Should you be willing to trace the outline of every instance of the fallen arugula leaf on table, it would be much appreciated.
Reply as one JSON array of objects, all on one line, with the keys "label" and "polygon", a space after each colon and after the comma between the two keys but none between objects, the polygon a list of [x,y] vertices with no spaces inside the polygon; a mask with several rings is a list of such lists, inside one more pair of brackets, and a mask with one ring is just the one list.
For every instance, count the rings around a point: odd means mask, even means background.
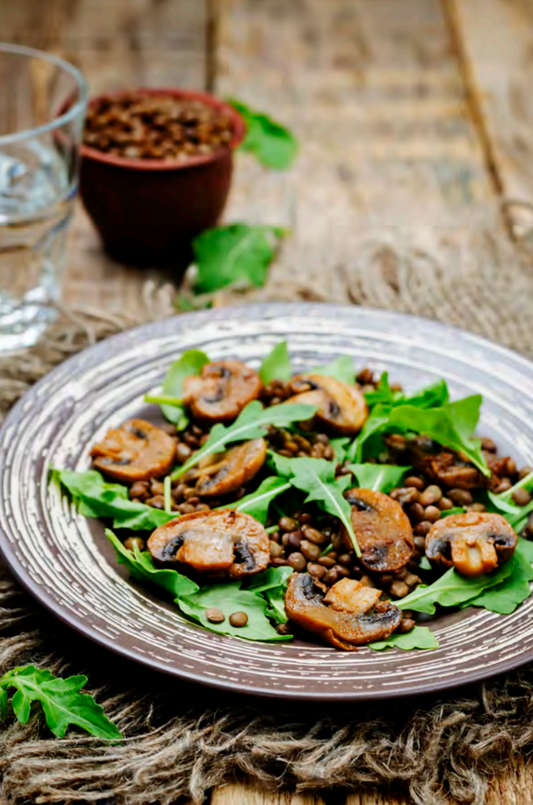
[{"label": "fallen arugula leaf on table", "polygon": [[269,354],[264,358],[259,371],[259,375],[263,383],[267,385],[273,380],[281,380],[286,381],[290,379],[292,375],[292,368],[286,340],[275,345]]},{"label": "fallen arugula leaf on table", "polygon": [[[208,356],[202,351],[194,349],[184,352],[180,359],[171,364],[162,383],[161,395],[146,395],[145,400],[151,403],[160,404],[162,413],[167,420],[175,424],[178,430],[184,430],[190,422],[181,399],[183,393],[183,385],[186,378],[199,375],[204,367],[209,361]],[[174,398],[170,404],[164,402],[165,398]]]},{"label": "fallen arugula leaf on table", "polygon": [[[241,588],[238,582],[221,583],[206,587],[193,595],[177,598],[176,602],[182,612],[201,624],[205,629],[222,634],[228,634],[251,640],[266,641],[282,641],[293,638],[289,635],[280,635],[272,625],[266,614],[268,607],[267,601],[261,596],[249,590]],[[238,611],[246,612],[249,621],[242,627],[235,627],[230,624],[229,619],[230,615]],[[225,614],[225,620],[221,623],[213,623],[207,620],[205,612],[210,608],[218,608]]]},{"label": "fallen arugula leaf on table", "polygon": [[298,458],[290,459],[271,452],[270,457],[279,475],[288,478],[293,486],[302,491],[308,493],[304,503],[315,501],[321,509],[341,520],[350,537],[356,556],[360,556],[361,552],[351,522],[351,506],[343,495],[352,482],[350,476],[346,475],[336,478],[336,463],[324,459],[310,458]]},{"label": "fallen arugula leaf on table", "polygon": [[393,465],[366,463],[349,465],[348,468],[354,475],[360,488],[387,493],[399,485],[405,475],[412,468],[407,466],[403,467]]},{"label": "fallen arugula leaf on table", "polygon": [[284,597],[289,578],[293,572],[292,567],[282,566],[277,568],[271,567],[251,579],[250,584],[245,588],[257,594],[262,594],[268,604],[266,614],[278,623],[287,623],[288,619],[286,614]]},{"label": "fallen arugula leaf on table", "polygon": [[[120,731],[106,716],[102,707],[98,705],[91,695],[79,693],[87,682],[87,676],[79,675],[62,678],[56,677],[48,669],[40,669],[33,665],[15,668],[0,677],[0,716],[5,719],[10,703],[17,720],[22,724],[26,724],[30,717],[32,703],[37,702],[41,705],[47,726],[56,737],[64,737],[70,725],[78,726],[93,736],[106,740],[115,740],[123,738]],[[8,693],[11,688],[16,690],[12,698],[8,703]]]},{"label": "fallen arugula leaf on table", "polygon": [[346,355],[338,357],[328,364],[323,365],[316,367],[306,374],[316,374],[332,377],[338,380],[351,385],[355,384],[355,371],[352,357]]},{"label": "fallen arugula leaf on table", "polygon": [[238,283],[248,286],[261,287],[265,284],[269,267],[274,257],[281,238],[287,233],[282,227],[263,225],[249,225],[242,222],[228,225],[221,225],[205,231],[196,237],[193,242],[194,261],[197,267],[197,275],[194,285],[196,293],[210,293]]},{"label": "fallen arugula leaf on table", "polygon": [[515,552],[509,564],[512,564],[512,573],[500,584],[484,591],[478,596],[468,602],[465,606],[472,606],[481,607],[500,614],[510,614],[525,600],[531,595],[530,583],[533,579],[533,569],[531,565],[533,558],[533,544],[519,538]]},{"label": "fallen arugula leaf on table", "polygon": [[175,598],[181,596],[196,593],[200,588],[195,582],[171,568],[155,568],[149,551],[141,552],[136,545],[132,551],[128,550],[110,529],[106,529],[106,536],[114,547],[118,563],[127,566],[131,576],[141,581],[156,585],[164,589]]},{"label": "fallen arugula leaf on table", "polygon": [[499,568],[494,573],[471,578],[462,577],[453,566],[431,585],[421,585],[404,598],[395,603],[401,609],[413,610],[431,615],[435,613],[437,604],[446,607],[459,606],[476,598],[485,590],[500,584],[508,578],[513,571],[514,564],[512,560]]},{"label": "fallen arugula leaf on table", "polygon": [[387,433],[414,433],[423,434],[440,444],[461,453],[486,476],[491,476],[481,448],[481,441],[473,436],[479,417],[479,412],[482,399],[481,395],[473,395],[451,403],[445,403],[442,407],[424,408],[408,403],[391,407],[380,403],[374,406],[359,435],[354,442],[349,453],[350,459],[360,463],[364,459],[365,444],[372,435]]},{"label": "fallen arugula leaf on table", "polygon": [[173,481],[184,474],[193,466],[206,457],[223,450],[229,443],[256,439],[266,435],[269,425],[284,427],[295,422],[310,419],[316,411],[316,406],[293,403],[284,403],[265,409],[258,400],[248,403],[233,423],[227,427],[219,423],[213,427],[205,444],[196,452],[180,467],[171,474]]},{"label": "fallen arugula leaf on table", "polygon": [[267,519],[268,511],[271,502],[279,495],[287,491],[291,488],[291,484],[283,479],[272,476],[265,478],[256,491],[249,494],[232,503],[226,503],[218,508],[235,508],[237,511],[246,513],[252,516],[264,525]]},{"label": "fallen arugula leaf on table", "polygon": [[80,514],[87,517],[111,519],[113,528],[151,531],[175,517],[175,513],[168,513],[137,501],[130,500],[128,487],[117,484],[106,482],[101,474],[95,470],[77,471],[52,469],[51,478],[67,489]]},{"label": "fallen arugula leaf on table", "polygon": [[278,170],[285,170],[291,166],[296,156],[298,149],[298,142],[294,135],[285,127],[264,113],[258,111],[238,100],[232,98],[227,101],[244,119],[246,126],[246,136],[240,146],[242,150],[250,152],[266,167]]},{"label": "fallen arugula leaf on table", "polygon": [[439,647],[439,643],[436,637],[430,629],[426,627],[415,625],[412,630],[404,634],[394,633],[387,639],[368,644],[368,648],[379,651],[391,648],[397,648],[402,650],[425,649],[435,649]]}]

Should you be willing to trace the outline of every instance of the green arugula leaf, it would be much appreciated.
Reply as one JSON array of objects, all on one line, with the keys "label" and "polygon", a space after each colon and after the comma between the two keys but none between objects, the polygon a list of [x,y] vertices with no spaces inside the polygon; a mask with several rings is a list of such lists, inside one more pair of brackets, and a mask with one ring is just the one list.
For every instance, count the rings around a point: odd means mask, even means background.
[{"label": "green arugula leaf", "polygon": [[278,380],[289,381],[292,375],[292,368],[286,340],[275,345],[269,354],[264,358],[259,371],[259,375],[263,383],[267,385],[273,380]]},{"label": "green arugula leaf", "polygon": [[439,647],[439,643],[436,637],[430,629],[426,627],[415,625],[411,631],[404,634],[394,633],[387,639],[368,644],[368,648],[379,651],[390,648],[396,648],[404,650],[423,649],[435,649]]},{"label": "green arugula leaf", "polygon": [[452,567],[431,585],[421,585],[404,598],[395,603],[401,609],[413,610],[432,615],[436,610],[436,603],[446,607],[458,606],[471,601],[480,595],[483,591],[499,584],[509,577],[513,571],[513,562],[508,562],[491,574],[472,578],[463,577]]},{"label": "green arugula leaf", "polygon": [[279,623],[287,623],[288,619],[286,614],[284,597],[289,577],[292,575],[293,571],[292,567],[281,566],[276,568],[270,567],[265,571],[252,578],[250,584],[245,588],[257,594],[262,594],[269,606],[266,611],[267,616]]},{"label": "green arugula leaf", "polygon": [[271,476],[263,480],[257,490],[232,503],[227,503],[218,508],[235,508],[239,511],[249,514],[264,525],[266,522],[270,503],[279,495],[291,488],[291,484],[285,481],[281,478]]},{"label": "green arugula leaf", "polygon": [[152,558],[149,552],[141,552],[136,545],[132,553],[127,549],[110,529],[106,529],[106,535],[114,547],[118,563],[127,566],[131,576],[141,581],[156,585],[163,588],[175,598],[181,596],[194,594],[201,588],[189,578],[170,568],[159,569],[154,566]]},{"label": "green arugula leaf", "polygon": [[424,434],[438,443],[461,453],[486,476],[491,476],[481,448],[481,440],[471,438],[479,418],[479,411],[482,399],[481,395],[474,395],[452,403],[448,403],[441,407],[424,409],[411,404],[403,404],[390,408],[381,404],[376,405],[349,453],[360,463],[363,457],[365,444],[369,437],[378,433],[391,432],[406,433],[410,432]]},{"label": "green arugula leaf", "polygon": [[533,569],[531,565],[533,558],[533,545],[525,540],[519,539],[515,553],[510,562],[512,566],[512,573],[500,584],[484,591],[478,596],[468,602],[467,606],[481,607],[502,614],[509,614],[515,611],[518,605],[531,596],[531,590],[529,582],[533,581]]},{"label": "green arugula leaf", "polygon": [[[241,589],[237,582],[226,582],[206,587],[193,595],[176,599],[176,603],[183,612],[208,630],[222,634],[228,634],[250,640],[263,641],[280,641],[291,639],[291,636],[280,635],[271,624],[266,615],[267,603],[262,596],[248,590]],[[244,611],[248,616],[248,623],[243,627],[233,627],[229,621],[230,615],[237,611]],[[221,623],[212,623],[206,619],[206,611],[210,608],[218,608],[225,614],[225,620]]]},{"label": "green arugula leaf", "polygon": [[343,494],[351,483],[351,478],[347,475],[335,478],[336,463],[324,459],[304,458],[297,458],[291,459],[272,453],[271,458],[279,475],[288,477],[292,485],[298,489],[307,493],[305,503],[313,501],[317,503],[321,509],[341,520],[351,539],[356,555],[360,557],[361,553],[351,522],[351,507]]},{"label": "green arugula leaf", "polygon": [[335,456],[335,460],[341,465],[345,460],[350,442],[351,441],[349,437],[338,437],[330,439],[330,444],[334,452]]},{"label": "green arugula leaf", "polygon": [[513,501],[513,494],[519,489],[525,489],[531,493],[533,490],[533,473],[530,473],[505,492],[498,494],[491,492],[487,493],[489,503],[488,509],[499,513],[503,515],[519,534],[527,524],[529,516],[533,511],[533,500],[523,506],[516,505]]},{"label": "green arugula leaf", "polygon": [[92,470],[77,472],[69,470],[51,469],[51,479],[55,481],[68,490],[78,510],[83,516],[96,518],[113,519],[112,527],[133,530],[142,530],[151,531],[176,517],[175,513],[168,513],[137,501],[130,500],[128,488],[119,484],[107,483],[99,472]]},{"label": "green arugula leaf", "polygon": [[192,455],[190,459],[172,473],[171,478],[174,480],[184,474],[193,466],[205,457],[222,450],[230,443],[255,439],[265,435],[270,425],[284,427],[294,422],[310,419],[316,411],[316,406],[312,406],[294,403],[284,403],[264,409],[259,401],[253,401],[243,409],[233,424],[229,426],[225,426],[219,423],[212,428],[208,439],[202,447]]},{"label": "green arugula leaf", "polygon": [[427,556],[423,555],[420,560],[419,563],[419,568],[422,570],[430,571],[434,569],[433,568],[431,564],[427,558]]},{"label": "green arugula leaf", "polygon": [[291,166],[296,156],[298,149],[298,142],[294,135],[285,127],[268,116],[235,99],[228,99],[228,103],[243,117],[246,125],[246,137],[239,147],[243,150],[250,152],[266,167],[278,170],[285,170]]},{"label": "green arugula leaf", "polygon": [[424,409],[434,407],[439,407],[449,402],[449,393],[447,385],[445,381],[441,379],[420,390],[412,395],[408,396],[397,390],[393,391],[390,387],[388,376],[388,372],[384,372],[381,376],[375,390],[365,394],[366,401],[370,407],[379,404],[387,405],[391,407],[403,404],[409,404]]},{"label": "green arugula leaf", "polygon": [[[184,382],[187,377],[199,375],[204,367],[209,361],[208,356],[202,351],[194,349],[184,352],[180,359],[171,364],[162,383],[162,396],[176,399],[172,404],[161,404],[161,410],[166,419],[176,425],[178,430],[182,430],[186,428],[189,422],[182,400]],[[156,398],[148,395],[147,402],[156,402]]]},{"label": "green arugula leaf", "polygon": [[406,399],[401,391],[394,391],[390,388],[388,372],[384,371],[381,375],[376,387],[373,391],[367,392],[364,394],[367,403],[370,408],[378,404],[393,407],[396,401],[403,401]]},{"label": "green arugula leaf", "polygon": [[120,731],[106,716],[102,707],[98,705],[91,695],[79,693],[87,682],[87,677],[82,675],[60,678],[54,676],[49,670],[36,668],[33,664],[22,667],[18,667],[0,677],[0,688],[2,699],[2,712],[7,708],[7,690],[13,687],[16,691],[11,700],[13,712],[20,723],[25,724],[29,720],[32,702],[39,702],[43,710],[47,726],[56,737],[64,737],[69,726],[75,724],[93,736],[106,740],[116,740],[122,738]]},{"label": "green arugula leaf", "polygon": [[352,357],[345,355],[338,357],[330,363],[313,368],[310,373],[333,377],[352,386],[355,382],[355,372]]},{"label": "green arugula leaf", "polygon": [[221,225],[204,231],[193,240],[194,258],[198,271],[194,290],[199,293],[209,293],[237,283],[261,288],[266,282],[268,268],[273,260],[280,240],[287,232],[281,227],[236,223],[228,225]]},{"label": "green arugula leaf", "polygon": [[411,468],[394,465],[364,463],[362,464],[353,464],[348,467],[355,476],[359,487],[362,488],[387,493],[399,485],[405,475]]},{"label": "green arugula leaf", "polygon": [[458,506],[441,511],[441,519],[450,516],[466,513],[466,508],[462,507],[456,507]]}]

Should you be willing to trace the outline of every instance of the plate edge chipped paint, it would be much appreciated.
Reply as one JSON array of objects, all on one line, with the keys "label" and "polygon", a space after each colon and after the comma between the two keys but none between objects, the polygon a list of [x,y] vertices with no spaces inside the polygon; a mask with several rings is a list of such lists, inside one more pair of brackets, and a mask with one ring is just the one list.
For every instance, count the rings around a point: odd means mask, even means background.
[{"label": "plate edge chipped paint", "polygon": [[[431,321],[395,313],[359,308],[309,304],[267,304],[186,314],[132,329],[106,340],[65,361],[35,385],[9,413],[0,434],[0,482],[5,503],[0,514],[1,548],[8,565],[26,588],[64,622],[113,651],[167,673],[217,687],[263,695],[319,700],[384,698],[440,690],[481,679],[515,667],[533,658],[533,626],[526,651],[516,650],[508,635],[520,623],[514,617],[480,613],[439,630],[452,672],[443,673],[443,657],[439,651],[440,673],[433,660],[416,659],[413,652],[388,652],[369,659],[370,650],[347,656],[328,648],[300,649],[300,664],[307,668],[297,679],[287,668],[286,657],[298,647],[276,647],[276,651],[252,643],[260,668],[242,672],[242,666],[252,662],[240,640],[217,637],[188,624],[180,634],[182,654],[159,648],[150,655],[146,646],[133,647],[117,619],[112,624],[85,622],[80,607],[92,618],[98,590],[89,589],[87,598],[61,588],[64,570],[58,546],[90,535],[89,529],[69,505],[49,499],[45,484],[40,490],[50,459],[74,462],[75,466],[87,466],[87,447],[95,428],[105,429],[108,418],[126,418],[123,405],[132,407],[146,389],[162,376],[166,364],[184,348],[201,345],[244,358],[261,358],[276,341],[288,336],[303,365],[313,365],[340,354],[353,354],[357,364],[385,364],[400,382],[417,371],[417,362],[425,356],[436,376],[442,374],[455,385],[478,383],[489,398],[489,424],[502,423],[498,412],[513,404],[518,451],[529,464],[533,458],[533,429],[526,424],[533,411],[533,378],[533,365],[523,358],[480,337]],[[96,543],[79,544],[86,563],[95,563],[111,595],[123,596],[133,610],[142,605],[142,595],[117,576],[113,567],[102,562]],[[490,634],[499,627],[507,650],[484,658],[489,640],[482,641],[470,664],[456,668],[457,652],[466,651],[481,622]],[[125,402],[113,396],[94,412],[98,390],[96,378],[125,369],[124,356],[132,363],[132,375],[124,378]],[[47,562],[37,571],[30,562],[39,544],[55,557],[58,580],[55,587]],[[47,414],[44,437],[25,445],[25,453],[17,458],[16,445],[23,446],[26,431]],[[340,674],[334,684],[323,678],[330,657]],[[362,686],[355,677],[372,665],[374,681]],[[223,672],[208,659],[212,651],[228,665]],[[55,392],[57,404],[52,413],[41,401]],[[58,523],[52,530],[50,516],[43,513],[50,504]],[[81,426],[78,414],[82,403],[89,406]],[[150,618],[167,611],[151,605]],[[28,501],[28,518],[16,501]],[[79,452],[75,447],[81,433],[86,442]],[[533,611],[531,600],[517,614]],[[142,358],[135,359],[136,346],[141,345]],[[456,635],[447,648],[447,635]],[[522,628],[527,631],[527,618],[523,617]],[[61,393],[69,386],[71,397]],[[349,668],[353,678],[341,673]],[[167,353],[159,355],[162,343]],[[467,366],[472,376],[464,377]],[[67,445],[58,444],[65,437]]]}]

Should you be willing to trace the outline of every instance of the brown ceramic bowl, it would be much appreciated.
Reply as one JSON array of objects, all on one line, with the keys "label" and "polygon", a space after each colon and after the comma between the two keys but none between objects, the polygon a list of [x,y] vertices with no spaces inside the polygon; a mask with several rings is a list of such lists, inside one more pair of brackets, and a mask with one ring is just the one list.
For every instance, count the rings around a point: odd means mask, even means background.
[{"label": "brown ceramic bowl", "polygon": [[[132,159],[111,155],[85,145],[81,146],[80,191],[84,206],[101,236],[107,252],[115,259],[132,265],[166,265],[184,270],[190,260],[192,239],[202,231],[216,225],[224,208],[231,182],[234,149],[243,141],[246,126],[236,111],[219,99],[206,93],[176,89],[138,89],[135,93],[160,96],[164,95],[199,100],[224,112],[233,125],[233,138],[229,146],[205,155],[193,156],[188,161]],[[105,98],[117,98],[125,93],[118,92],[93,98],[89,105],[94,105]]]}]

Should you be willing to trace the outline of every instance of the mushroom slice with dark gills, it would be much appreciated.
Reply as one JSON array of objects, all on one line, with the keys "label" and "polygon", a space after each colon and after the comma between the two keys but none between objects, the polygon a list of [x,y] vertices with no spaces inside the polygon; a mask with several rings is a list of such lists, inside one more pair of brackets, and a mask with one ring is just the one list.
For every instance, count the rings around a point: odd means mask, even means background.
[{"label": "mushroom slice with dark gills", "polygon": [[451,515],[435,522],[426,536],[426,555],[431,564],[437,567],[446,569],[454,566],[458,572],[465,576],[474,577],[490,572],[511,559],[517,544],[517,535],[511,526],[503,516],[493,513],[468,512],[463,514]]},{"label": "mushroom slice with dark gills", "polygon": [[222,496],[239,489],[256,475],[262,467],[266,459],[267,449],[265,439],[259,438],[238,445],[221,454],[217,455],[214,461],[190,470],[183,478],[188,482],[197,479],[195,489],[198,495],[202,497]]},{"label": "mushroom slice with dark gills", "polygon": [[203,367],[201,375],[187,378],[184,383],[183,403],[188,407],[195,418],[208,424],[220,422],[224,423],[233,421],[248,403],[258,398],[262,388],[262,383],[256,371],[239,361],[230,360],[208,363]]},{"label": "mushroom slice with dark gills", "polygon": [[131,419],[118,428],[109,430],[102,441],[94,445],[90,452],[94,467],[112,478],[126,482],[142,481],[163,476],[169,472],[173,466],[175,457],[175,441],[160,428],[142,419]]},{"label": "mushroom slice with dark gills", "polygon": [[360,389],[331,377],[313,374],[295,376],[291,381],[290,386],[291,390],[296,396],[289,398],[288,402],[316,405],[318,409],[315,417],[320,423],[336,433],[349,436],[359,432],[367,417],[368,413],[364,396]]},{"label": "mushroom slice with dark gills", "polygon": [[474,465],[462,459],[458,454],[443,447],[424,435],[418,435],[412,439],[396,441],[394,434],[385,438],[385,442],[396,458],[401,458],[402,463],[409,463],[413,465],[430,479],[450,488],[459,488],[469,490],[486,486],[487,480]]},{"label": "mushroom slice with dark gills", "polygon": [[168,565],[177,564],[187,566],[198,573],[217,578],[225,577],[240,578],[253,575],[266,569],[270,560],[268,536],[263,526],[250,515],[230,509],[221,509],[207,512],[193,512],[174,519],[156,529],[148,540],[147,547],[155,563]]},{"label": "mushroom slice with dark gills", "polygon": [[314,580],[310,574],[300,573],[291,575],[285,597],[285,608],[289,620],[304,630],[316,634],[323,640],[340,649],[354,651],[359,646],[389,637],[399,625],[402,619],[402,614],[399,608],[387,601],[377,601],[376,594],[380,595],[380,591],[374,591],[370,597],[366,596],[367,587],[360,591],[361,586],[357,581],[352,590],[344,589],[336,591],[337,585],[342,585],[344,580],[332,586],[327,594],[324,585]]},{"label": "mushroom slice with dark gills", "polygon": [[[411,524],[399,503],[383,493],[366,489],[354,488],[344,494],[351,506],[351,523],[362,554],[359,560],[368,570],[376,572],[394,572],[406,566],[414,553],[414,542]],[[347,546],[351,547],[351,541],[346,529],[342,527],[342,537]]]}]

